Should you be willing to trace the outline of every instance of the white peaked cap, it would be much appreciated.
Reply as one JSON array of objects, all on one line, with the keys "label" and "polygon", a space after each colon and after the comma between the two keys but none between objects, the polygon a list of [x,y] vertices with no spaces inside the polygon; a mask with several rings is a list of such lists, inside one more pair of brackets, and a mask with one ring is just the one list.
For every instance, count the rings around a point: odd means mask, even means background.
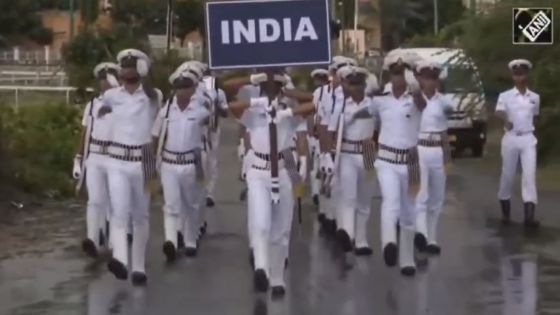
[{"label": "white peaked cap", "polygon": [[329,75],[329,71],[325,69],[316,69],[312,71],[310,75],[312,77],[314,77],[318,75],[322,75],[327,76]]},{"label": "white peaked cap", "polygon": [[187,70],[183,71],[176,71],[170,75],[169,80],[170,84],[173,84],[177,79],[182,78],[187,78],[193,81],[193,83],[197,83],[199,81],[197,76],[191,72]]},{"label": "white peaked cap", "polygon": [[513,60],[508,63],[508,67],[510,70],[514,70],[515,67],[523,66],[527,66],[529,68],[527,69],[532,69],[532,64],[529,60],[525,59],[516,59],[514,60]]},{"label": "white peaked cap", "polygon": [[354,66],[344,66],[337,71],[337,76],[343,79],[344,79],[351,75],[358,74],[362,74],[366,76],[369,74],[367,70],[363,68]]},{"label": "white peaked cap", "polygon": [[420,61],[421,59],[417,54],[413,53],[407,53],[397,52],[399,53],[394,53],[390,54],[384,59],[383,66],[383,70],[388,70],[391,66],[400,62],[407,65],[412,68],[414,68],[416,63]]},{"label": "white peaked cap", "polygon": [[425,69],[442,71],[442,66],[440,63],[432,61],[424,60],[420,60],[416,65],[416,71],[419,72]]},{"label": "white peaked cap", "polygon": [[137,49],[127,49],[120,51],[117,56],[117,60],[120,64],[124,58],[130,56],[146,61],[148,65],[149,66],[151,62],[150,58],[143,52]]},{"label": "white peaked cap", "polygon": [[197,80],[201,80],[203,78],[204,72],[202,68],[200,67],[199,62],[191,61],[187,61],[180,65],[175,71],[180,73],[186,71],[192,72],[193,74],[197,76]]},{"label": "white peaked cap", "polygon": [[94,77],[97,77],[101,71],[106,70],[110,70],[110,69],[114,70],[118,72],[120,70],[120,66],[114,63],[110,62],[103,62],[99,64],[94,68],[93,73]]}]

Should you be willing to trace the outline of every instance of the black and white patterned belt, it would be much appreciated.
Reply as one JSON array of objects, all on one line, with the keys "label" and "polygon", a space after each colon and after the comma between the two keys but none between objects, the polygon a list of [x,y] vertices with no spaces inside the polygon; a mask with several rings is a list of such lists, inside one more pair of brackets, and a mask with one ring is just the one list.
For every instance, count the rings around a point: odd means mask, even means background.
[{"label": "black and white patterned belt", "polygon": [[379,143],[379,149],[377,155],[377,159],[390,163],[395,164],[403,164],[403,165],[408,163],[409,157],[410,149],[401,149],[390,147]]},{"label": "black and white patterned belt", "polygon": [[101,140],[93,138],[91,138],[89,144],[89,153],[99,154],[102,155],[107,155],[108,153],[108,147],[110,146],[111,142],[107,140]]},{"label": "black and white patterned belt", "polygon": [[362,154],[363,152],[363,142],[360,140],[354,140],[342,139],[341,148],[341,153],[358,154]]},{"label": "black and white patterned belt", "polygon": [[193,150],[188,151],[184,152],[178,152],[166,150],[162,150],[162,162],[169,163],[167,164],[181,165],[185,165],[194,164],[195,162],[195,155],[193,151]]},{"label": "black and white patterned belt", "polygon": [[108,155],[112,158],[118,159],[123,161],[136,162],[142,161],[142,151],[143,145],[129,145],[112,142],[108,148]]}]

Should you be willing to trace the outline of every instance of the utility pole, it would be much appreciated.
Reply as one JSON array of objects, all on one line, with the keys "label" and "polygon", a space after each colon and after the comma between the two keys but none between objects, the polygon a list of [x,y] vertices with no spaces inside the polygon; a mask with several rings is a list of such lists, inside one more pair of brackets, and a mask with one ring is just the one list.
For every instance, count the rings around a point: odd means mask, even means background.
[{"label": "utility pole", "polygon": [[439,30],[439,21],[438,4],[438,0],[434,0],[433,5],[434,3],[434,34],[437,35]]},{"label": "utility pole", "polygon": [[355,54],[358,50],[358,41],[357,32],[358,28],[359,8],[359,2],[358,0],[354,0],[354,25],[353,44],[354,52]]},{"label": "utility pole", "polygon": [[70,22],[69,28],[70,26],[69,35],[69,41],[71,41],[73,39],[74,35],[74,1],[76,0],[69,0],[69,15],[70,13],[69,20],[69,24]]},{"label": "utility pole", "polygon": [[168,54],[171,48],[171,43],[173,35],[173,15],[174,17],[173,10],[173,2],[172,0],[168,0],[167,5],[167,9],[166,30],[166,40],[167,42],[166,45],[167,52]]}]

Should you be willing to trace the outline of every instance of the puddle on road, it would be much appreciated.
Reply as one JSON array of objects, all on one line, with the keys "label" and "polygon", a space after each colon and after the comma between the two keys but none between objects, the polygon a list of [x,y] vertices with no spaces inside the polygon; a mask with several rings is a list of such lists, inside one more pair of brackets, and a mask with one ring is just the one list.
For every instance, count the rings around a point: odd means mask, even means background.
[{"label": "puddle on road", "polygon": [[525,234],[522,225],[515,224],[505,228],[501,227],[498,220],[489,220],[488,225],[494,235],[484,250],[488,263],[489,268],[485,270],[481,276],[486,281],[487,287],[480,299],[486,314],[499,315],[547,315],[560,314],[560,297],[558,289],[560,288],[560,230],[542,227],[537,234]]}]

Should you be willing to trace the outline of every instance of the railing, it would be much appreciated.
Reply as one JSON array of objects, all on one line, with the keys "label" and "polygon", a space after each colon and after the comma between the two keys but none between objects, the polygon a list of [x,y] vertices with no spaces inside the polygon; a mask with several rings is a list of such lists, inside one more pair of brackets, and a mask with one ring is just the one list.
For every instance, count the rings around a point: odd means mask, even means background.
[{"label": "railing", "polygon": [[56,50],[52,50],[49,46],[45,46],[44,49],[32,50],[22,50],[17,47],[12,48],[14,49],[0,51],[0,64],[4,64],[31,65],[59,65],[62,61],[62,56],[61,52]]},{"label": "railing", "polygon": [[[75,87],[63,86],[59,87],[45,86],[12,86],[0,85],[0,91],[14,91],[15,102],[14,104],[16,112],[19,110],[20,102],[20,92],[23,91],[46,92],[64,92],[66,95],[66,103],[70,105],[70,93],[75,91],[78,89]],[[92,92],[95,91],[91,88],[87,88],[85,92]]]}]

